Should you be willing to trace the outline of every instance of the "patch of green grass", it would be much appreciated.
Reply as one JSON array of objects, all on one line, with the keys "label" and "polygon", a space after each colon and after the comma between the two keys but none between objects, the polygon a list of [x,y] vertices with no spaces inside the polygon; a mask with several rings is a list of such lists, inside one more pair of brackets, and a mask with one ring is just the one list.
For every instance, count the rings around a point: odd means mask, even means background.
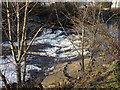
[{"label": "patch of green grass", "polygon": [[109,66],[111,67],[105,68],[101,66],[95,68],[91,73],[90,78],[86,79],[88,76],[87,75],[84,77],[83,78],[78,84],[78,85],[75,86],[80,87],[95,88],[119,88],[120,87],[118,81],[118,77],[117,79],[119,73],[119,75],[120,75],[119,71],[117,74],[117,78],[116,76],[115,72],[114,72],[116,68],[118,68],[116,65],[112,64]]},{"label": "patch of green grass", "polygon": [[118,87],[117,80],[114,74],[114,72],[112,73],[105,78],[104,77],[103,81],[96,82],[93,84],[99,88],[109,88],[114,87],[114,88]]},{"label": "patch of green grass", "polygon": [[71,84],[67,84],[69,85],[65,85],[64,88],[68,89],[72,89],[73,87],[73,85]]},{"label": "patch of green grass", "polygon": [[118,71],[116,75],[114,71],[117,67],[118,68],[116,64],[112,64],[106,71],[105,73],[102,73],[102,78],[103,76],[102,80],[98,81],[95,81],[91,84],[93,84],[93,86],[100,88],[119,88],[118,78],[117,78],[119,74],[120,76],[120,74]]}]

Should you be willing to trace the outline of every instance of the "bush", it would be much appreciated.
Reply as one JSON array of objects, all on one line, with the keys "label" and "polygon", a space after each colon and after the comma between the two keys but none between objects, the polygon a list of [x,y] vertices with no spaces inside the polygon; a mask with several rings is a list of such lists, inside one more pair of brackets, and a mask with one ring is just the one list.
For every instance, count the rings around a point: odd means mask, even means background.
[{"label": "bush", "polygon": [[103,2],[102,4],[102,8],[111,8],[112,2]]}]

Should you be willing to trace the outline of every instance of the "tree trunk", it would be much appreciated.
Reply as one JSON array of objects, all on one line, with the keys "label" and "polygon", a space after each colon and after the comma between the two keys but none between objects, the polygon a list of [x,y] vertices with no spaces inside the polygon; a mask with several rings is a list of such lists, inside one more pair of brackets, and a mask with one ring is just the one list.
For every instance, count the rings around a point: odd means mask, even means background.
[{"label": "tree trunk", "polygon": [[[120,20],[119,18],[118,25],[118,46],[120,49]],[[120,51],[118,51],[118,58],[120,61]]]},{"label": "tree trunk", "polygon": [[[23,86],[25,84],[25,80],[26,72],[26,65],[27,67],[26,60],[26,56],[25,54],[24,61],[24,66],[23,79]],[[24,53],[26,51],[27,47],[26,37],[26,33],[25,31],[25,35],[24,46]]]},{"label": "tree trunk", "polygon": [[85,35],[84,25],[82,28],[82,53],[81,57],[82,61],[82,71],[84,71],[84,33]]},{"label": "tree trunk", "polygon": [[17,80],[17,88],[21,88],[21,64],[17,64],[16,67]]}]

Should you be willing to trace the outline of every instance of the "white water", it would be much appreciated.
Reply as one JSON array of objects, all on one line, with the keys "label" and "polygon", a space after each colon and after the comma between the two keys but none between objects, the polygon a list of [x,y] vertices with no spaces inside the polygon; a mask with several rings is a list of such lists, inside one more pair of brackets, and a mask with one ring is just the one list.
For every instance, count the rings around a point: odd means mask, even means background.
[{"label": "white water", "polygon": [[[33,45],[43,44],[47,44],[46,43],[55,46],[53,47],[49,47],[44,49],[42,48],[38,49],[38,51],[44,51],[46,52],[41,55],[47,56],[56,57],[56,60],[60,60],[62,59],[66,60],[70,60],[78,56],[80,52],[81,55],[81,43],[80,45],[81,41],[77,39],[79,39],[80,38],[76,35],[72,35],[74,36],[68,38],[67,36],[63,35],[60,36],[58,35],[62,33],[62,31],[58,30],[54,33],[51,34],[52,30],[51,29],[48,29],[44,30],[44,31],[40,37],[37,37],[33,43]],[[16,82],[16,78],[15,67],[14,62],[12,58],[12,56],[7,56],[7,58],[6,59],[2,59],[2,55],[0,58],[0,69],[5,76],[9,84],[10,83]],[[40,70],[42,69],[38,67],[33,65],[27,65],[27,71],[37,69],[35,70]],[[1,44],[5,47],[8,47],[11,46],[7,43],[6,43]],[[49,69],[45,71],[48,71],[54,69],[54,67],[50,67],[52,68],[47,68]],[[87,55],[89,52],[85,50],[84,55]],[[26,78],[27,80],[29,77],[29,73],[27,73]],[[15,47],[16,46],[18,45],[17,42],[14,42]],[[0,81],[0,86],[2,86],[2,81]],[[27,41],[28,43],[29,46],[29,41]],[[72,44],[71,42],[72,39]],[[78,51],[75,50],[77,49]],[[22,64],[23,66],[23,63]],[[23,69],[22,70],[23,72]]]}]

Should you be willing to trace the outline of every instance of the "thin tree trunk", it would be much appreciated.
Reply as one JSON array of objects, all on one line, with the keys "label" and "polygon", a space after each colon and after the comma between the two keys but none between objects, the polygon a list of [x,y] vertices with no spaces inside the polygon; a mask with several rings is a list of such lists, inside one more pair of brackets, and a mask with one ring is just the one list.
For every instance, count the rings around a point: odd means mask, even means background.
[{"label": "thin tree trunk", "polygon": [[26,27],[26,23],[27,13],[28,6],[28,2],[26,1],[25,13],[24,14],[24,19],[22,32],[22,37],[20,47],[19,51],[20,55],[18,59],[20,61],[22,54],[21,55],[23,47],[25,38]]},{"label": "thin tree trunk", "polygon": [[24,66],[23,79],[23,86],[25,84],[25,80],[26,72],[26,65],[27,67],[26,60],[26,56],[25,54],[24,62]]},{"label": "thin tree trunk", "polygon": [[84,63],[84,43],[85,39],[84,41],[85,34],[84,21],[85,18],[87,13],[87,8],[85,8],[83,14],[82,27],[82,47],[81,45],[82,51],[81,57],[82,63],[82,68],[81,68],[84,73],[85,66]]},{"label": "thin tree trunk", "polygon": [[[118,46],[120,49],[120,19],[118,22]],[[118,58],[120,61],[120,51],[118,49]]]},{"label": "thin tree trunk", "polygon": [[[27,66],[26,61],[26,56],[25,54],[24,61],[24,66],[23,79],[23,86],[25,84],[25,80],[26,72],[26,64]],[[25,31],[25,35],[24,48],[24,53],[26,51],[27,47],[26,37],[26,33]]]},{"label": "thin tree trunk", "polygon": [[16,67],[17,80],[17,89],[20,88],[21,88],[21,64],[17,64]]},{"label": "thin tree trunk", "polygon": [[84,71],[84,35],[85,33],[84,26],[82,26],[82,48],[81,46],[82,50],[81,58],[82,60],[82,71]]},{"label": "thin tree trunk", "polygon": [[15,62],[17,62],[17,60],[15,54],[14,47],[12,39],[12,35],[11,28],[10,17],[9,6],[8,1],[6,2],[7,6],[7,15],[8,27],[9,34],[9,38],[10,42],[9,40],[11,51],[12,51],[12,55]]},{"label": "thin tree trunk", "polygon": [[17,1],[17,11],[16,9],[17,13],[16,15],[17,17],[17,36],[18,48],[18,58],[20,58],[20,27],[19,14],[19,3]]}]

